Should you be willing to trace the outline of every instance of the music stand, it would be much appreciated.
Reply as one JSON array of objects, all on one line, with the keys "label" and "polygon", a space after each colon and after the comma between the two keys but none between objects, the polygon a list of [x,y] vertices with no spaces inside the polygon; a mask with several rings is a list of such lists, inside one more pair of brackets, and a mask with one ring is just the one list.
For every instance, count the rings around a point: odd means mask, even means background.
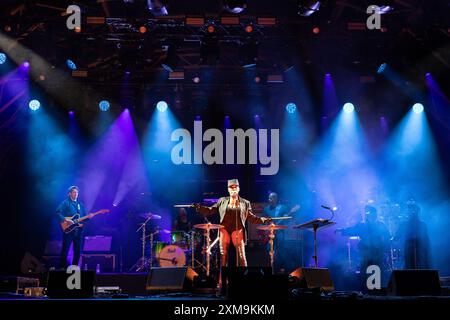
[{"label": "music stand", "polygon": [[314,254],[313,258],[315,262],[315,268],[318,268],[318,264],[317,245],[317,231],[322,228],[330,226],[336,224],[336,222],[333,222],[326,219],[318,218],[299,225],[294,226],[293,228],[298,229],[312,229],[314,233]]}]

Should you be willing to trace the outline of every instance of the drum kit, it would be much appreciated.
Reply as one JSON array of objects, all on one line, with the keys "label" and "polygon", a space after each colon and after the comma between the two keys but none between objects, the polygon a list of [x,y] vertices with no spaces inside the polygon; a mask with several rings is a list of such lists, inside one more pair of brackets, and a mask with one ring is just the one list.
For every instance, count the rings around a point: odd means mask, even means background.
[{"label": "drum kit", "polygon": [[[152,220],[160,220],[161,216],[149,212],[139,215],[146,220],[140,224],[136,232],[141,232],[142,252],[142,256],[130,270],[138,272],[147,271],[154,266],[165,267],[180,267],[189,265],[195,270],[200,272],[204,271],[206,276],[210,276],[212,267],[211,258],[213,255],[213,249],[219,241],[220,229],[224,228],[223,225],[209,223],[195,224],[192,231],[188,232],[176,230],[172,231],[156,227],[154,232],[147,234],[147,224]],[[274,242],[277,231],[288,229],[286,225],[276,225],[273,221],[291,219],[291,216],[271,218],[271,224],[259,226],[256,229],[268,232],[269,244],[269,254],[271,267],[274,272],[275,249]],[[294,226],[295,229],[311,229],[314,233],[314,258],[316,267],[318,267],[316,234],[319,229],[335,223],[324,219],[317,219],[301,225]],[[170,242],[154,242],[155,236],[159,234],[166,234],[170,235]],[[200,253],[203,258],[201,263],[197,258],[196,251],[199,247],[199,245],[203,245]],[[212,242],[211,235],[211,231],[217,231],[217,236]],[[147,243],[149,243],[150,253],[148,258],[146,254]],[[214,267],[219,268],[218,262]],[[203,241],[201,238],[201,233],[203,233]]]},{"label": "drum kit", "polygon": [[[141,232],[141,257],[130,269],[130,271],[139,272],[147,271],[154,267],[180,267],[190,265],[194,270],[202,269],[209,275],[211,268],[211,257],[213,254],[213,248],[219,240],[219,236],[211,243],[211,231],[220,229],[224,226],[209,223],[194,225],[194,230],[187,232],[178,230],[172,231],[156,227],[153,232],[148,233],[148,225],[151,220],[160,220],[162,216],[149,212],[139,214],[139,217],[146,219],[139,226],[136,232]],[[167,242],[155,241],[156,236],[160,234],[167,234],[171,240]],[[204,257],[203,261],[199,261],[198,254]],[[202,234],[203,232],[204,240],[202,242]]]}]

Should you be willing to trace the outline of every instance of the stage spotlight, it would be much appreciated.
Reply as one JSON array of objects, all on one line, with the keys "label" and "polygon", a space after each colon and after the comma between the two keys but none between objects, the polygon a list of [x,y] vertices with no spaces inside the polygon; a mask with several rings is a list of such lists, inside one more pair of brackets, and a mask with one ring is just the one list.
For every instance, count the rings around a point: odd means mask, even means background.
[{"label": "stage spotlight", "polygon": [[168,11],[166,7],[166,2],[168,1],[160,0],[149,0],[147,1],[148,5],[147,5],[150,12],[155,16],[161,16],[168,15]]},{"label": "stage spotlight", "polygon": [[196,76],[192,78],[192,81],[197,84],[200,83],[200,77],[198,76]]},{"label": "stage spotlight", "polygon": [[70,59],[67,59],[66,62],[67,67],[71,70],[73,71],[77,70],[77,67],[74,61]]},{"label": "stage spotlight", "polygon": [[139,31],[141,34],[145,34],[147,32],[147,28],[144,26],[140,26]]},{"label": "stage spotlight", "polygon": [[156,105],[157,109],[161,112],[165,112],[167,110],[168,106],[167,102],[163,101],[159,101]]},{"label": "stage spotlight", "polygon": [[215,28],[214,25],[208,25],[207,30],[207,32],[211,34],[215,32]]},{"label": "stage spotlight", "polygon": [[226,0],[224,1],[224,5],[223,7],[225,11],[236,14],[242,13],[247,7],[246,1],[238,0]]},{"label": "stage spotlight", "polygon": [[297,107],[295,103],[288,103],[286,106],[286,111],[291,114],[292,114],[296,111]]},{"label": "stage spotlight", "polygon": [[298,15],[306,17],[310,16],[320,9],[321,2],[319,1],[304,0],[300,0],[297,4],[298,10]]},{"label": "stage spotlight", "polygon": [[415,103],[413,106],[413,111],[417,114],[422,113],[424,110],[424,106],[420,103]]},{"label": "stage spotlight", "polygon": [[383,5],[379,7],[379,14],[386,14],[394,10],[395,9],[391,6],[387,5]]},{"label": "stage spotlight", "polygon": [[245,27],[245,32],[248,33],[252,33],[253,31],[253,26],[250,24]]},{"label": "stage spotlight", "polygon": [[384,72],[387,66],[387,63],[382,63],[379,67],[377,71],[378,74],[380,74]]},{"label": "stage spotlight", "polygon": [[5,54],[2,52],[0,52],[0,65],[4,64],[6,62],[7,58],[6,54]]},{"label": "stage spotlight", "polygon": [[343,107],[343,109],[346,113],[350,113],[354,111],[354,105],[351,103],[345,103]]},{"label": "stage spotlight", "polygon": [[33,111],[35,111],[39,109],[41,105],[40,101],[35,99],[34,99],[29,102],[29,108]]},{"label": "stage spotlight", "polygon": [[314,27],[312,30],[313,33],[315,34],[319,34],[320,32],[320,28],[318,27]]},{"label": "stage spotlight", "polygon": [[30,67],[30,63],[28,61],[24,61],[26,62],[23,62],[22,66],[23,64],[23,67],[28,68]]},{"label": "stage spotlight", "polygon": [[110,107],[110,105],[109,101],[105,100],[101,100],[103,101],[100,101],[98,105],[100,110],[103,111],[108,111]]}]

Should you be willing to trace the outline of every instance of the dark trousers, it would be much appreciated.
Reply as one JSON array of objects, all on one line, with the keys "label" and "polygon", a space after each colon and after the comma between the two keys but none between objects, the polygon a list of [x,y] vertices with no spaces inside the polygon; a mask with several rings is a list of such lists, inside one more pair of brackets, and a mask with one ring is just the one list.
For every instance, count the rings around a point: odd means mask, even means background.
[{"label": "dark trousers", "polygon": [[67,234],[63,233],[61,256],[60,267],[66,269],[68,265],[67,260],[68,253],[71,245],[73,242],[73,259],[71,265],[78,265],[80,257],[82,237],[82,230],[83,229],[79,228]]}]

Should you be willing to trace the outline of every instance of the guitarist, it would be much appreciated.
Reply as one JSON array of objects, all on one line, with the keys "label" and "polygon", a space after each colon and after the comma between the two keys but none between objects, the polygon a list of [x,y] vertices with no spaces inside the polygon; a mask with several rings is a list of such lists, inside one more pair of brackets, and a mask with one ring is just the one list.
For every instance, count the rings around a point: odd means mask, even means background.
[{"label": "guitarist", "polygon": [[[56,211],[59,221],[62,222],[67,219],[77,214],[81,217],[85,216],[86,212],[83,204],[78,201],[79,190],[77,186],[71,186],[68,190],[68,196],[59,206]],[[67,268],[67,257],[71,243],[73,242],[73,256],[72,265],[78,265],[80,256],[83,228],[76,228],[76,229],[69,233],[63,233],[63,238],[60,264],[61,268]]]}]

